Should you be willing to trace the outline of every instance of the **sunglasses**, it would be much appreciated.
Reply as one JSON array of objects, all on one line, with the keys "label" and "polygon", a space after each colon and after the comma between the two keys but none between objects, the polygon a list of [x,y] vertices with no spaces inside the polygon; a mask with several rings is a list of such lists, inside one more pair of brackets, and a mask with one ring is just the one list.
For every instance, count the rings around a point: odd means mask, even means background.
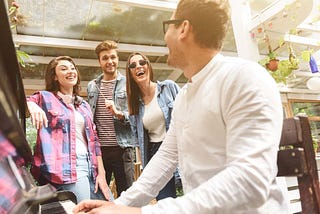
[{"label": "sunglasses", "polygon": [[[138,62],[140,66],[143,66],[147,64],[147,61],[144,59],[140,59],[142,60],[138,60],[140,61]],[[131,69],[133,69],[137,67],[137,66],[136,62],[131,62],[133,63],[129,64],[128,68]]]},{"label": "sunglasses", "polygon": [[165,35],[167,31],[170,24],[180,25],[185,20],[180,20],[181,19],[177,20],[169,20],[163,21],[163,32]]}]

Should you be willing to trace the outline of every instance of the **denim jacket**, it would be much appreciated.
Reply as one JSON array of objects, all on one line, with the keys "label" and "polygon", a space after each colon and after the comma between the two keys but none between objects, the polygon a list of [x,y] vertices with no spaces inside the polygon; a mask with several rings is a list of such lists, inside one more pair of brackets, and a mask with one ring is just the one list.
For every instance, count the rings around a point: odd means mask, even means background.
[{"label": "denim jacket", "polygon": [[[117,72],[116,82],[114,91],[113,96],[113,100],[117,110],[120,110],[124,115],[125,119],[122,121],[115,117],[113,118],[114,122],[115,129],[117,141],[118,145],[122,147],[122,148],[138,146],[133,137],[128,116],[127,98],[126,89],[126,78],[121,73]],[[87,91],[88,97],[88,102],[91,108],[93,114],[95,119],[95,114],[96,106],[98,98],[101,81],[104,75],[102,74],[93,80],[88,83]]]},{"label": "denim jacket", "polygon": [[[157,80],[157,87],[158,91],[157,98],[158,103],[164,115],[165,120],[166,132],[169,128],[174,101],[177,94],[180,88],[174,81],[170,80],[165,80],[161,82]],[[144,129],[143,123],[144,107],[144,103],[140,97],[139,114],[137,115],[133,115],[129,116],[130,121],[133,132],[139,144],[141,155],[142,162],[142,166],[145,167],[147,163],[148,157],[148,148],[149,140],[148,133],[146,129]]]}]

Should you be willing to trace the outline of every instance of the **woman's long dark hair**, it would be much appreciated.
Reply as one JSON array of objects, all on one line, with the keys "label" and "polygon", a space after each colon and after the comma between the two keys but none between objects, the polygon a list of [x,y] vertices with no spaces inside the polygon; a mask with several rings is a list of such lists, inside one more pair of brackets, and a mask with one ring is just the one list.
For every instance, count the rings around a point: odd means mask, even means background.
[{"label": "woman's long dark hair", "polygon": [[140,55],[141,57],[147,61],[149,72],[150,81],[153,81],[153,69],[149,60],[146,56],[141,53],[137,52],[134,52],[128,57],[126,65],[126,87],[127,93],[128,107],[129,115],[138,115],[139,113],[139,99],[141,96],[141,92],[137,84],[134,80],[131,74],[129,66],[131,58],[136,55]]}]

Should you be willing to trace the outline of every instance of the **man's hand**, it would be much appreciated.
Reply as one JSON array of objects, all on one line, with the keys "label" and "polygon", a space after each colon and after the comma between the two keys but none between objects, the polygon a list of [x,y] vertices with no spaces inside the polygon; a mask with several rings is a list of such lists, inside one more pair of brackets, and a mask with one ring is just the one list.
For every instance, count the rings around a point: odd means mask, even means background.
[{"label": "man's hand", "polygon": [[110,202],[99,200],[85,200],[81,202],[73,209],[73,213],[80,213],[99,214],[122,214],[126,213],[135,214],[141,214],[141,208],[128,207],[126,206],[121,205],[117,205],[112,202]]},{"label": "man's hand", "polygon": [[124,116],[122,112],[117,110],[113,100],[111,100],[105,99],[105,105],[107,109],[111,114],[111,115],[116,117],[120,120],[123,120],[124,118]]},{"label": "man's hand", "polygon": [[74,207],[72,211],[74,212],[72,213],[96,213],[92,210],[106,206],[110,206],[115,203],[101,200],[83,200]]}]

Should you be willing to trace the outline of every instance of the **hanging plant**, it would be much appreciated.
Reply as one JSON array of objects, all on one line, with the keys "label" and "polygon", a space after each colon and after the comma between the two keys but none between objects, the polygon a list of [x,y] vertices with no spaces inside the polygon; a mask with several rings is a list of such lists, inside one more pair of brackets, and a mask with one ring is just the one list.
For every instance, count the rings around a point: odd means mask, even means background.
[{"label": "hanging plant", "polygon": [[[13,30],[16,28],[17,24],[22,24],[25,22],[24,18],[25,17],[18,13],[19,5],[17,2],[13,1],[10,8],[9,9],[8,13],[10,25],[11,30]],[[17,60],[22,67],[25,67],[25,60],[28,59],[30,60],[31,58],[26,52],[19,50],[16,49]]]},{"label": "hanging plant", "polygon": [[[282,83],[286,84],[286,80],[288,76],[292,74],[292,71],[298,69],[299,67],[299,60],[295,55],[291,46],[290,44],[289,49],[289,55],[288,59],[282,60],[277,59],[276,54],[273,50],[272,52],[270,46],[269,49],[269,53],[265,58],[258,62],[266,68],[277,83]],[[275,65],[273,64],[271,63],[275,63]]]},{"label": "hanging plant", "polygon": [[272,51],[271,47],[272,46],[268,45],[268,49],[269,51],[266,57],[259,61],[259,65],[260,64],[266,68],[267,70],[272,71],[276,71],[278,68],[279,59],[277,59],[277,55],[276,52]]},{"label": "hanging plant", "polygon": [[301,57],[303,61],[308,62],[310,61],[311,54],[313,53],[313,50],[305,50],[301,52]]},{"label": "hanging plant", "polygon": [[266,68],[271,71],[276,71],[278,68],[279,60],[277,59],[273,59],[271,60],[266,64]]}]

